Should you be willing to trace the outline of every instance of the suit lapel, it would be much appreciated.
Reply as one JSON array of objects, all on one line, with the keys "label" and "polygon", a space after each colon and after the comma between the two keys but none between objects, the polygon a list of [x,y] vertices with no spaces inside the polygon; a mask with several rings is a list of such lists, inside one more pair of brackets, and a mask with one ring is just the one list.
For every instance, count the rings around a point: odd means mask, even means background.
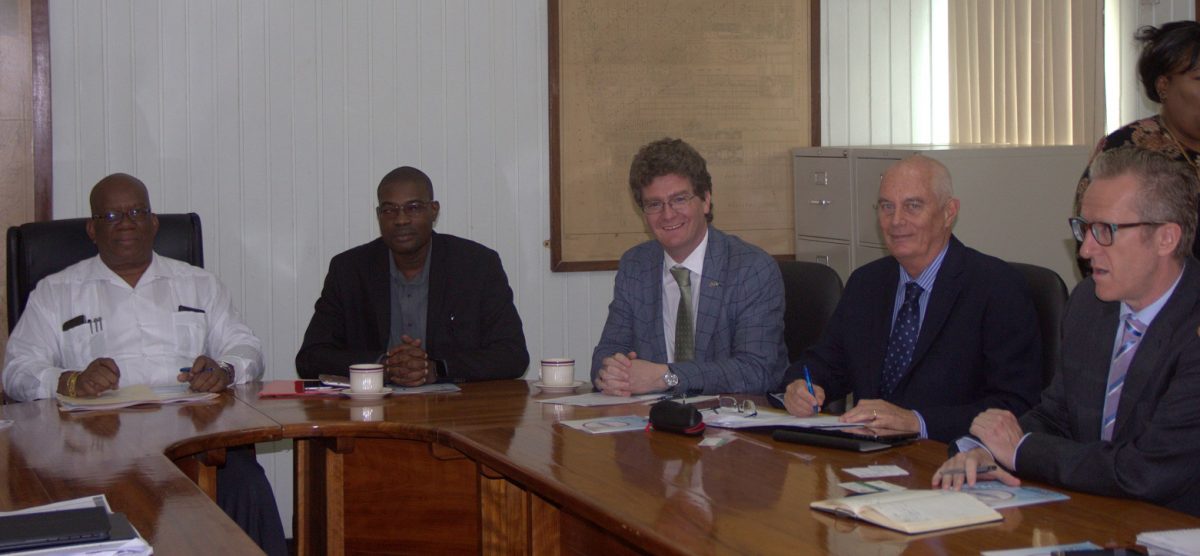
[{"label": "suit lapel", "polygon": [[707,249],[705,255],[703,273],[699,284],[692,286],[700,288],[699,301],[696,308],[695,337],[695,360],[708,361],[711,340],[716,328],[719,310],[714,309],[721,306],[722,293],[721,289],[728,260],[728,248],[727,237],[709,226],[709,235]]},{"label": "suit lapel", "polygon": [[425,338],[423,340],[423,348],[428,352],[439,338],[435,338],[442,327],[435,319],[442,315],[448,315],[449,311],[445,309],[446,301],[445,296],[448,289],[447,284],[450,273],[445,268],[448,254],[446,248],[441,248],[444,242],[436,232],[431,235],[431,252],[426,264],[430,265],[428,280],[428,290]]},{"label": "suit lapel", "polygon": [[390,252],[381,239],[376,239],[379,248],[372,250],[371,260],[368,266],[369,274],[366,278],[368,299],[369,306],[364,309],[376,316],[377,343],[387,348],[390,334],[390,314],[391,310],[390,295],[390,282],[392,261]]},{"label": "suit lapel", "polygon": [[946,255],[936,277],[921,324],[911,363],[905,371],[905,376],[918,365],[931,346],[950,314],[962,289],[961,275],[964,270],[965,247],[951,236]]},{"label": "suit lapel", "polygon": [[1106,395],[1108,374],[1111,364],[1115,338],[1119,321],[1120,304],[1115,302],[1103,304],[1090,334],[1085,335],[1086,346],[1082,346],[1081,353],[1087,354],[1088,359],[1081,367],[1085,376],[1075,377],[1080,385],[1081,398],[1077,400],[1079,404],[1079,433],[1081,438],[1096,440],[1100,439],[1104,400]]},{"label": "suit lapel", "polygon": [[868,300],[870,307],[879,309],[873,311],[876,316],[869,324],[864,332],[868,341],[863,343],[873,351],[866,359],[873,365],[864,375],[857,378],[864,380],[862,392],[868,392],[868,397],[881,398],[882,368],[886,355],[891,332],[892,316],[899,277],[899,264],[893,257],[887,257],[891,263],[887,267],[881,282],[876,285],[872,298]]},{"label": "suit lapel", "polygon": [[646,250],[654,260],[647,261],[647,267],[652,269],[651,276],[641,285],[645,289],[639,299],[649,300],[644,306],[643,310],[651,311],[651,326],[649,343],[654,352],[648,358],[643,354],[639,354],[639,358],[654,361],[667,361],[667,352],[664,333],[663,310],[663,277],[665,260],[662,248]]},{"label": "suit lapel", "polygon": [[1134,408],[1148,385],[1156,381],[1159,373],[1164,372],[1165,367],[1161,362],[1170,350],[1169,342],[1175,333],[1189,316],[1193,314],[1197,302],[1195,281],[1200,270],[1195,268],[1196,264],[1188,264],[1182,277],[1171,298],[1151,324],[1137,349],[1128,371],[1118,407],[1114,435],[1114,440],[1128,425],[1133,411],[1124,411],[1124,408]]}]

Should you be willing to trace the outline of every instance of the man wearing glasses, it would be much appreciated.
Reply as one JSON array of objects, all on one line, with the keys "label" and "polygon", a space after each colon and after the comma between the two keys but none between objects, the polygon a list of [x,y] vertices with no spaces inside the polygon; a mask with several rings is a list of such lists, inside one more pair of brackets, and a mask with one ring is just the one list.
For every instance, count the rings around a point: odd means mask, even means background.
[{"label": "man wearing glasses", "polygon": [[[1039,404],[1019,418],[1006,411],[991,408],[975,417],[969,431],[974,437],[959,440],[957,453],[933,476],[933,486],[957,489],[982,477],[1019,485],[1017,476],[1089,493],[1145,500],[1194,515],[1200,515],[1200,476],[1195,469],[1200,457],[1200,410],[1196,400],[1200,392],[1200,265],[1191,254],[1196,227],[1199,183],[1191,169],[1156,152],[1128,147],[1099,154],[1088,169],[1093,181],[1082,198],[1080,217],[1070,219],[1071,230],[1080,242],[1079,256],[1092,262],[1093,274],[1073,290],[1064,319],[1061,366]],[[999,463],[1001,469],[977,475],[977,465]]]},{"label": "man wearing glasses", "polygon": [[762,250],[712,227],[712,181],[701,154],[680,139],[662,139],[641,147],[631,165],[629,185],[654,239],[631,248],[621,258],[607,320],[592,359],[591,376],[597,388],[607,394],[624,396],[659,391],[678,393],[763,393],[777,384],[787,360],[783,332],[784,299],[782,278],[777,263]]},{"label": "man wearing glasses", "polygon": [[[19,401],[53,397],[56,393],[76,397],[94,397],[105,391],[136,384],[161,385],[188,382],[194,391],[221,392],[231,385],[257,380],[263,373],[261,344],[234,308],[231,295],[213,274],[192,265],[155,254],[152,247],[160,224],[152,212],[147,189],[137,177],[115,173],[100,180],[89,194],[92,217],[85,229],[100,253],[39,281],[7,344],[3,377],[6,394]],[[228,449],[225,465],[218,469],[218,504],[267,554],[287,554],[282,526],[269,483],[251,448]]]},{"label": "man wearing glasses", "polygon": [[809,416],[828,400],[842,399],[852,392],[857,404],[840,418],[844,421],[915,433],[922,437],[948,442],[964,434],[973,416],[988,408],[1004,408],[1020,415],[1036,402],[1041,383],[1041,345],[1035,310],[1022,277],[1007,263],[964,246],[951,234],[959,207],[948,170],[938,161],[918,154],[890,166],[880,181],[877,212],[880,230],[890,255],[860,267],[850,276],[840,301],[820,340],[787,370],[785,405],[793,415]]},{"label": "man wearing glasses", "polygon": [[430,383],[515,378],[524,374],[529,361],[521,323],[498,253],[482,245],[462,238],[432,232],[441,206],[434,198],[432,181],[423,171],[405,165],[385,175],[377,188],[379,238],[333,257],[324,286],[296,359],[296,369],[302,378],[317,378],[320,373],[344,374],[350,364],[381,362],[390,381],[401,386],[417,386]]}]

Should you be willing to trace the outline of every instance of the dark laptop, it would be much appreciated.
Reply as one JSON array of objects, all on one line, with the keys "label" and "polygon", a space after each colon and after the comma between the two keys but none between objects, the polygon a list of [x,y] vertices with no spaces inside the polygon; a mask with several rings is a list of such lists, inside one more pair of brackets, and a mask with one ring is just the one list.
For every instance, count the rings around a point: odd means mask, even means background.
[{"label": "dark laptop", "polygon": [[63,510],[0,517],[0,553],[22,550],[88,543],[103,541],[109,539],[110,523],[108,513],[104,507]]},{"label": "dark laptop", "polygon": [[774,440],[826,447],[859,452],[874,452],[910,442],[918,437],[917,433],[899,431],[865,426],[833,429],[799,428],[776,428],[771,435]]}]

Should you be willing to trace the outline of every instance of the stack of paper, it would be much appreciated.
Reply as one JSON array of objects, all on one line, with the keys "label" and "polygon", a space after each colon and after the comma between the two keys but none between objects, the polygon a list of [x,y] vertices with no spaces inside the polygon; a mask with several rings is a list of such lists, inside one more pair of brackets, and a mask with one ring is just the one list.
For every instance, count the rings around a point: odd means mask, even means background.
[{"label": "stack of paper", "polygon": [[15,552],[9,554],[52,556],[72,554],[138,556],[153,554],[153,549],[121,513],[112,513],[105,496],[101,494],[8,512],[0,512],[0,517],[66,510],[90,508],[103,508],[109,514],[110,524],[108,540]]},{"label": "stack of paper", "polygon": [[1140,533],[1136,538],[1137,544],[1144,546],[1149,550],[1150,556],[1179,556],[1200,554],[1200,529],[1180,529]]},{"label": "stack of paper", "polygon": [[160,404],[177,403],[211,399],[217,397],[216,393],[191,391],[185,382],[178,385],[157,386],[135,385],[107,391],[94,398],[85,398],[71,397],[60,394],[56,395],[62,412],[116,409],[145,404]]}]

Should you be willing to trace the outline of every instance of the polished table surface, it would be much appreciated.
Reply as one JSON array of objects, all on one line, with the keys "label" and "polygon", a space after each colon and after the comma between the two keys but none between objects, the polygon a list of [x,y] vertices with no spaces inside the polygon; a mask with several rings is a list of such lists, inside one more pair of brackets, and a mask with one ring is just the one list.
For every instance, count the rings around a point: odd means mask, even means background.
[{"label": "polished table surface", "polygon": [[648,404],[585,408],[536,403],[550,396],[520,380],[465,384],[460,393],[394,396],[373,403],[336,398],[257,399],[258,385],[243,386],[209,404],[132,409],[90,414],[61,414],[50,401],[2,406],[0,417],[15,423],[0,433],[5,484],[0,489],[0,511],[104,492],[116,511],[123,511],[161,554],[196,553],[225,548],[240,554],[254,547],[193,482],[205,466],[218,465],[223,447],[287,438],[296,443],[296,538],[301,554],[408,552],[519,553],[764,553],[896,554],[975,553],[982,550],[1090,541],[1100,545],[1130,546],[1140,531],[1200,527],[1200,519],[1144,503],[1069,492],[1069,501],[1002,510],[1003,522],[935,534],[910,536],[808,509],[810,501],[846,495],[838,483],[854,480],[843,468],[873,464],[896,464],[910,473],[887,481],[922,489],[945,456],[945,445],[926,441],[868,455],[774,442],[766,435],[708,429],[706,436],[725,435],[734,440],[717,448],[700,447],[698,438],[642,431],[593,436],[562,425],[558,421],[610,415],[647,414]]}]

